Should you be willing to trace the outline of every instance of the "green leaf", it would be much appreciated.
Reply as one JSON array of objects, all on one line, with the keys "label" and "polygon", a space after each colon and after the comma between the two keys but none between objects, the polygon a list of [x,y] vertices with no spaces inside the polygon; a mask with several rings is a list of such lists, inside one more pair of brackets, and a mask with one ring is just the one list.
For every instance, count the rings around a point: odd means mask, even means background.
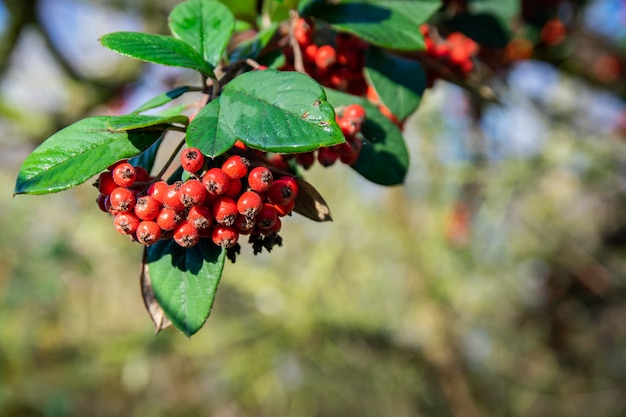
[{"label": "green leaf", "polygon": [[108,129],[114,132],[116,132],[150,128],[155,126],[159,129],[162,129],[161,125],[176,123],[187,125],[188,123],[188,117],[180,114],[163,116],[157,115],[145,115],[129,114],[131,115],[126,115],[111,117],[109,120]]},{"label": "green leaf", "polygon": [[175,7],[169,15],[169,27],[174,36],[192,46],[203,58],[207,62],[213,66],[217,66],[234,30],[235,24],[235,18],[226,6],[216,1],[208,0],[187,0]]},{"label": "green leaf", "polygon": [[97,116],[83,119],[59,131],[47,139],[26,158],[19,172],[14,192],[16,194],[45,194],[57,192],[76,186],[86,181],[120,159],[133,157],[146,149],[156,141],[166,129],[166,125],[155,126],[151,129],[129,130],[115,130],[110,127],[127,120],[125,116]]},{"label": "green leaf", "polygon": [[431,16],[442,5],[440,0],[371,0],[369,1],[348,1],[336,3],[311,2],[304,8],[307,13],[316,18],[324,20],[331,24],[337,30],[353,34],[365,40],[374,45],[397,50],[423,50],[425,46],[423,37],[419,30],[419,25],[427,21]]},{"label": "green leaf", "polygon": [[120,54],[145,61],[164,65],[188,68],[196,70],[208,76],[214,77],[213,68],[209,63],[205,62],[202,56],[187,43],[169,36],[142,33],[138,32],[115,32],[103,36],[99,39],[102,45]]},{"label": "green leaf", "polygon": [[233,145],[237,139],[233,133],[224,123],[221,114],[220,98],[219,97],[203,107],[193,119],[188,128],[186,139],[187,144],[191,147],[197,147],[205,154],[210,157],[215,157],[229,150]]},{"label": "green leaf", "polygon": [[129,162],[134,166],[140,166],[146,169],[149,173],[151,172],[155,162],[157,153],[163,140],[163,136],[162,136],[147,149],[140,154],[130,159]]},{"label": "green leaf", "polygon": [[273,38],[277,28],[279,27],[277,23],[273,23],[268,27],[258,32],[253,38],[241,42],[233,51],[230,55],[230,61],[232,62],[242,60],[249,58],[256,59],[260,53],[269,43]]},{"label": "green leaf", "polygon": [[136,109],[133,113],[139,113],[155,108],[162,106],[181,96],[188,91],[192,87],[186,86],[181,86],[159,95],[151,99],[144,103]]},{"label": "green leaf", "polygon": [[329,102],[336,107],[355,103],[364,107],[366,111],[366,118],[361,129],[363,144],[357,163],[351,167],[368,180],[381,185],[397,185],[402,183],[405,179],[409,164],[409,155],[400,129],[379,112],[376,106],[363,98],[336,91],[337,90],[326,89]]},{"label": "green leaf", "polygon": [[426,87],[426,74],[421,64],[415,60],[408,59],[389,54],[378,48],[371,47],[368,52],[365,71],[366,76],[377,92],[381,101],[402,121],[416,110]]},{"label": "green leaf", "polygon": [[226,128],[247,145],[256,149],[280,153],[294,153],[310,151],[323,146],[330,146],[344,142],[344,137],[335,120],[334,110],[327,101],[323,88],[308,76],[294,72],[283,72],[270,69],[259,71],[252,71],[239,76],[225,86],[221,98],[221,111],[220,116]]},{"label": "green leaf", "polygon": [[191,248],[182,248],[172,240],[162,240],[147,248],[147,258],[148,270],[153,292],[157,302],[175,327],[189,337],[197,332],[204,324],[210,313],[224,266],[226,250],[213,244],[209,239],[201,239],[197,245]]}]

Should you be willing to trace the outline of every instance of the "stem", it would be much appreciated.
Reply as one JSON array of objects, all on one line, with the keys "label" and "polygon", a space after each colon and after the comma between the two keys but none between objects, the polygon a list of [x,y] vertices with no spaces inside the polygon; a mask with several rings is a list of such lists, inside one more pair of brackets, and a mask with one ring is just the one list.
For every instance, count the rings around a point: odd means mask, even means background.
[{"label": "stem", "polygon": [[300,46],[297,41],[294,35],[295,22],[299,17],[298,12],[292,9],[289,13],[290,17],[289,32],[289,42],[294,54],[294,67],[297,71],[301,73],[306,74],[303,61],[302,52]]},{"label": "stem", "polygon": [[160,180],[172,163],[176,157],[178,153],[182,148],[185,144],[185,139],[182,139],[170,156],[168,160],[164,165],[161,170],[155,177],[155,181],[156,181]]}]

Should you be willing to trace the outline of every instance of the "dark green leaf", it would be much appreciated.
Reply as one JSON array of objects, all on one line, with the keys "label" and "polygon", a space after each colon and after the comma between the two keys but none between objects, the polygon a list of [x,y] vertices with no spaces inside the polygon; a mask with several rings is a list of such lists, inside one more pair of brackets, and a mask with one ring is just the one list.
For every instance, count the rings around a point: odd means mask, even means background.
[{"label": "dark green leaf", "polygon": [[235,48],[230,55],[230,62],[235,61],[244,60],[248,58],[256,59],[265,46],[272,40],[279,24],[273,23],[267,28],[260,31],[252,38],[244,41]]},{"label": "dark green leaf", "polygon": [[363,98],[336,91],[337,90],[326,89],[329,102],[336,107],[356,103],[364,107],[366,111],[366,119],[361,129],[364,142],[357,163],[351,167],[368,180],[381,185],[397,185],[403,182],[409,167],[409,155],[400,129],[379,112],[376,106]]},{"label": "dark green leaf", "polygon": [[304,152],[344,142],[344,137],[335,120],[334,110],[327,101],[323,88],[308,76],[294,72],[282,72],[270,69],[259,71],[252,71],[238,76],[224,88],[221,98],[221,111],[220,116],[226,128],[250,147],[280,153],[291,153]]},{"label": "dark green leaf", "polygon": [[257,4],[257,0],[218,0],[223,4],[227,6],[237,19],[245,21],[255,25],[257,16],[256,11]]},{"label": "dark green leaf", "polygon": [[147,259],[148,269],[154,295],[159,305],[175,327],[186,335],[191,336],[203,326],[211,311],[224,265],[226,250],[215,245],[209,239],[202,239],[195,247],[185,249],[179,246],[172,240],[162,240],[147,249]]},{"label": "dark green leaf", "polygon": [[168,103],[186,93],[191,88],[188,86],[181,86],[159,95],[149,100],[136,109],[133,113],[139,113],[158,107],[162,106]]},{"label": "dark green leaf", "polygon": [[220,98],[212,101],[202,108],[193,119],[188,128],[186,138],[187,144],[191,147],[197,147],[205,154],[210,157],[215,157],[225,152],[231,148],[237,139],[233,132],[224,124],[221,115]]},{"label": "dark green leaf", "polygon": [[150,173],[152,170],[156,157],[158,150],[159,149],[163,139],[163,135],[147,149],[140,154],[130,159],[129,162],[134,166],[140,166],[146,169]]},{"label": "dark green leaf", "polygon": [[20,170],[15,187],[15,194],[44,194],[58,192],[79,185],[120,159],[133,157],[146,149],[165,132],[166,125],[155,126],[151,129],[131,130],[112,130],[111,125],[116,126],[118,122],[126,120],[126,116],[97,116],[81,120],[63,129],[47,139],[27,157]]},{"label": "dark green leaf", "polygon": [[490,14],[469,14],[464,13],[456,15],[445,23],[452,30],[461,32],[478,43],[489,47],[498,48],[504,48],[509,42],[510,38],[510,34],[503,21]]},{"label": "dark green leaf", "polygon": [[426,87],[426,74],[421,64],[414,60],[398,57],[373,47],[368,50],[365,72],[370,84],[374,86],[381,100],[399,119],[403,120],[416,110]]},{"label": "dark green leaf", "polygon": [[188,124],[188,120],[187,116],[178,114],[170,116],[149,115],[145,115],[129,114],[131,115],[126,115],[111,117],[109,120],[108,129],[114,132],[126,131],[156,127],[158,129],[163,129],[162,125],[166,125],[176,123],[187,125]]},{"label": "dark green leaf", "polygon": [[336,4],[332,3],[314,2],[307,5],[306,12],[312,16],[329,22],[337,30],[351,33],[375,45],[396,50],[423,50],[425,46],[423,37],[419,30],[419,25],[427,21],[434,12],[438,10],[441,4],[440,0],[380,0],[378,1],[348,1]]},{"label": "dark green leaf", "polygon": [[99,39],[102,45],[120,54],[145,61],[164,65],[188,68],[196,70],[208,76],[214,77],[213,68],[209,63],[205,62],[202,56],[187,43],[169,36],[150,34],[135,32],[115,32],[103,36]]},{"label": "dark green leaf", "polygon": [[208,0],[187,0],[176,6],[169,15],[169,26],[172,33],[178,38],[190,45],[213,67],[217,66],[234,30],[235,24],[235,18],[226,6],[216,1]]}]

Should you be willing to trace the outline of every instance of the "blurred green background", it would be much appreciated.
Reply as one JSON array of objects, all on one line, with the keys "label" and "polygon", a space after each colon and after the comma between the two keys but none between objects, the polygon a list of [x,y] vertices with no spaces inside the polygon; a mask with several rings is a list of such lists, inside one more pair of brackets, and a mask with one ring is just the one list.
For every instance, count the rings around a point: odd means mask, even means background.
[{"label": "blurred green background", "polygon": [[[461,89],[442,81],[426,94],[421,107],[405,128],[413,162],[405,186],[386,188],[367,183],[346,166],[310,169],[306,178],[317,187],[332,208],[333,223],[315,224],[297,215],[283,221],[284,246],[255,257],[245,244],[236,264],[227,263],[212,314],[203,329],[189,340],[172,328],[156,335],[142,302],[139,284],[140,247],[121,237],[95,205],[96,192],[89,183],[58,195],[11,197],[17,172],[25,156],[52,132],[85,115],[128,111],[141,101],[193,76],[183,71],[139,65],[101,49],[96,38],[114,30],[165,31],[165,17],[176,1],[6,1],[0,2],[0,162],[0,416],[305,416],[621,416],[626,408],[626,181],[625,108],[623,100],[601,87],[540,61],[522,62],[490,82],[502,105],[479,105]],[[616,2],[594,1],[579,10],[582,28],[599,6]]]}]

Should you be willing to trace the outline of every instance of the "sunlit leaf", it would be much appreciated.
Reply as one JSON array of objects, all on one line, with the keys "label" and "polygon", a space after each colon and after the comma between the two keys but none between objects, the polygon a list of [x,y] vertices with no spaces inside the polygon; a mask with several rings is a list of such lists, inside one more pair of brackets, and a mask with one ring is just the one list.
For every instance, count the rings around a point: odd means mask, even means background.
[{"label": "sunlit leaf", "polygon": [[191,336],[203,326],[211,311],[224,265],[226,250],[215,245],[209,239],[202,239],[197,245],[191,248],[182,248],[172,240],[162,240],[147,248],[147,256],[146,260],[154,297],[165,314],[175,327],[186,335]]},{"label": "sunlit leaf", "polygon": [[99,39],[102,45],[120,54],[144,61],[165,65],[188,68],[196,70],[208,76],[214,76],[213,67],[203,59],[202,55],[185,42],[168,36],[135,32],[115,32],[103,36]]},{"label": "sunlit leaf", "polygon": [[226,6],[216,1],[208,0],[187,0],[176,6],[169,15],[169,27],[174,36],[182,40],[193,47],[203,58],[207,62],[213,66],[217,66],[234,30],[235,24],[235,18]]},{"label": "sunlit leaf", "polygon": [[329,146],[344,142],[344,137],[335,120],[334,110],[326,100],[325,92],[320,85],[308,76],[294,72],[282,72],[270,69],[259,71],[252,71],[238,76],[224,88],[221,98],[221,111],[220,116],[228,130],[252,148],[283,153],[292,153],[309,151],[324,146]]}]

